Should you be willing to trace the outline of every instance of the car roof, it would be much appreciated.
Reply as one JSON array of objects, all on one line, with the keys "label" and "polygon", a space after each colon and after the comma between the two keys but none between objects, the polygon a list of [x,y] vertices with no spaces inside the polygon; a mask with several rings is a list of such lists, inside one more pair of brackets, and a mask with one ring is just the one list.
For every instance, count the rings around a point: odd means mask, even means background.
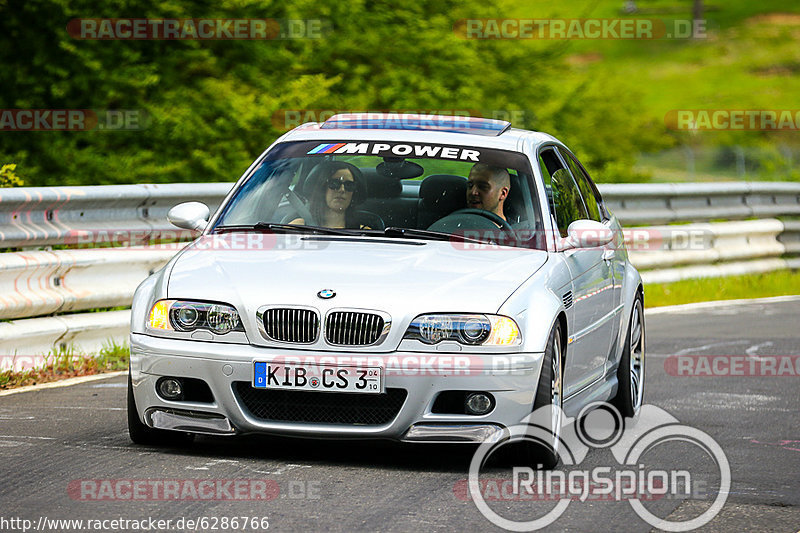
[{"label": "car roof", "polygon": [[[376,127],[374,123],[367,124],[365,120],[385,120],[391,123],[391,117],[403,117],[410,115],[371,113],[365,115],[364,128],[350,125],[342,129],[330,124],[343,115],[337,115],[322,123],[310,122],[299,126],[279,138],[276,142],[307,141],[312,140],[346,141],[384,141],[443,144],[499,149],[513,151],[522,151],[526,141],[534,145],[538,145],[547,142],[559,142],[555,138],[545,133],[508,127],[503,128],[499,134],[447,131],[439,131],[421,128],[408,128]],[[465,121],[468,117],[456,117],[437,115],[425,115],[430,121],[447,120]],[[497,123],[503,121],[488,121]]]}]

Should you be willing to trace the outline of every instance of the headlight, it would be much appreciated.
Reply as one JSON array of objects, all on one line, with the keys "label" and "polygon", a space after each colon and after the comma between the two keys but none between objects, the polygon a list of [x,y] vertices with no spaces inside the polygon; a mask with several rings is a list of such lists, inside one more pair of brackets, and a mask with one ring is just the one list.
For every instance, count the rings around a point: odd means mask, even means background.
[{"label": "headlight", "polygon": [[515,321],[509,317],[495,315],[455,314],[429,314],[416,317],[411,323],[403,338],[418,340],[427,344],[436,344],[444,340],[452,340],[467,345],[498,346],[513,346],[521,344],[521,337],[519,329]]},{"label": "headlight", "polygon": [[208,326],[213,332],[221,335],[232,331],[236,326],[240,324],[238,313],[232,307],[224,305],[214,304],[208,308],[206,315],[206,319]]},{"label": "headlight", "polygon": [[233,331],[245,331],[236,308],[226,304],[197,302],[180,300],[160,300],[154,304],[151,310],[148,325],[152,329],[188,332],[200,329],[206,329],[218,335],[223,335]]}]

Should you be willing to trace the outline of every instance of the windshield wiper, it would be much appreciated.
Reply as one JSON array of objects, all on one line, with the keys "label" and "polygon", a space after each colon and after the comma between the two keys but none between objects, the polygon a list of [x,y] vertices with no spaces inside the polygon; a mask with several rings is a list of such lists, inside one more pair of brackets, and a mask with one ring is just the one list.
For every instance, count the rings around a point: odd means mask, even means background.
[{"label": "windshield wiper", "polygon": [[489,244],[488,241],[467,237],[463,235],[419,229],[389,226],[383,230],[383,235],[391,237],[399,237],[420,238],[434,240],[445,241],[456,240],[462,242],[468,242],[482,244]]},{"label": "windshield wiper", "polygon": [[467,237],[463,235],[434,231],[410,228],[390,226],[382,230],[371,229],[367,230],[354,230],[304,225],[260,222],[253,225],[239,225],[219,226],[215,228],[214,232],[243,231],[270,231],[306,233],[321,235],[366,236],[379,236],[409,238],[418,238],[430,240],[467,242],[481,244],[492,244],[490,241]]},{"label": "windshield wiper", "polygon": [[320,226],[314,226],[295,224],[265,223],[261,222],[255,225],[255,229],[280,230],[292,232],[305,233],[310,232],[315,234],[328,235],[338,235],[355,236],[362,235],[359,231],[340,228],[332,228]]},{"label": "windshield wiper", "polygon": [[338,235],[355,236],[362,235],[362,232],[351,230],[336,228],[332,228],[294,224],[287,224],[260,222],[253,225],[241,225],[217,226],[214,231],[216,232],[235,231],[266,231],[274,231],[317,234],[318,235]]}]

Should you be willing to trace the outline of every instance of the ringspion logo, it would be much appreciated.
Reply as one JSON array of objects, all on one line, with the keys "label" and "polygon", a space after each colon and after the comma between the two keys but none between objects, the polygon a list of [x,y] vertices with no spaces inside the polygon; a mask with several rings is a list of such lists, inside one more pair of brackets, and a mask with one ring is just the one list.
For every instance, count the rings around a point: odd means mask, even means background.
[{"label": "ringspion logo", "polygon": [[[636,424],[630,418],[626,419],[610,404],[599,402],[585,407],[574,419],[568,418],[554,406],[546,406],[536,410],[519,424],[498,432],[485,440],[474,453],[470,466],[468,479],[457,481],[453,488],[455,497],[462,499],[470,498],[484,517],[494,525],[510,531],[534,531],[551,525],[563,515],[573,501],[626,501],[640,518],[651,526],[665,531],[689,531],[705,525],[719,513],[725,504],[731,487],[731,470],[725,452],[711,436],[701,430],[682,424],[665,410],[652,405],[643,405]],[[513,465],[509,478],[485,477],[481,473],[491,455],[507,445],[553,443],[553,434],[550,425],[554,415],[564,422],[554,444],[561,466],[551,470],[535,470],[529,465]],[[670,520],[660,508],[648,507],[645,503],[662,499],[685,499],[690,495],[697,495],[712,502],[704,510],[686,520]],[[710,479],[704,472],[692,472],[682,461],[671,469],[659,453],[664,445],[685,447],[685,453],[714,462]],[[581,465],[591,450],[603,453],[609,452],[614,461],[589,468]],[[488,505],[492,500],[506,503],[496,509]],[[557,503],[553,506],[525,504],[544,501]]]}]

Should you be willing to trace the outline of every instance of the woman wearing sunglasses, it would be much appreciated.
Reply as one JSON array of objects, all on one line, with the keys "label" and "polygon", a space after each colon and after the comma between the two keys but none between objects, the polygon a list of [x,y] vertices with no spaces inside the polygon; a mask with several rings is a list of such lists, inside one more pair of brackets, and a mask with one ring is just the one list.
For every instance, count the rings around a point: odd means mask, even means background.
[{"label": "woman wearing sunglasses", "polygon": [[[322,162],[321,168],[315,168],[313,173],[317,174],[311,195],[309,209],[317,225],[332,228],[350,228],[371,229],[354,220],[354,206],[361,201],[363,194],[363,178],[359,169],[351,164],[339,161]],[[293,224],[307,224],[303,218],[296,218],[289,223]]]}]

